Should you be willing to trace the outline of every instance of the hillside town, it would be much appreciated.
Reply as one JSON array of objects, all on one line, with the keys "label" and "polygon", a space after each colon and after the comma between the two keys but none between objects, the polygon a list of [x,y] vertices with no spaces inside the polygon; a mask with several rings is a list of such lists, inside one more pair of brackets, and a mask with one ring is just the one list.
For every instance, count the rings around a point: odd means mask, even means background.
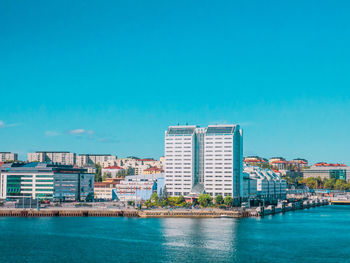
[{"label": "hillside town", "polygon": [[[296,158],[292,160],[288,160],[282,157],[272,157],[268,159],[260,156],[243,156],[242,147],[243,137],[240,125],[211,125],[205,128],[187,126],[170,126],[164,135],[165,155],[157,159],[148,157],[142,158],[133,156],[122,158],[109,154],[79,154],[62,151],[43,151],[31,152],[27,154],[27,160],[18,160],[18,153],[6,152],[0,152],[0,198],[7,201],[31,199],[33,203],[37,200],[43,200],[65,202],[75,201],[76,202],[88,201],[100,202],[116,201],[132,204],[151,204],[151,196],[156,193],[159,199],[178,198],[178,203],[183,205],[196,203],[204,194],[209,202],[229,203],[234,207],[246,202],[253,206],[262,203],[275,203],[286,198],[287,194],[297,190],[306,191],[313,189],[345,190],[350,189],[349,176],[350,168],[343,164],[331,164],[324,162],[310,164],[305,158]],[[162,203],[168,206],[168,202]]]}]

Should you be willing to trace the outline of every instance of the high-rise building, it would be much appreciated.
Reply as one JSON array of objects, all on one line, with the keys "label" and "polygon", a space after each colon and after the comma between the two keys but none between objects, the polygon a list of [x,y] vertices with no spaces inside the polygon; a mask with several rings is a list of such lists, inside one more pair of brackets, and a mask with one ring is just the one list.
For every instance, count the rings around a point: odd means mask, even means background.
[{"label": "high-rise building", "polygon": [[0,162],[13,161],[17,161],[18,159],[18,155],[17,153],[5,152],[0,152]]},{"label": "high-rise building", "polygon": [[28,162],[40,162],[53,163],[65,165],[75,165],[76,159],[76,155],[77,154],[68,152],[50,151],[39,151],[32,153],[28,153]]},{"label": "high-rise building", "polygon": [[177,196],[181,195],[186,196],[193,192],[192,189],[204,189],[204,191],[212,196],[222,195],[223,196],[231,196],[236,199],[241,198],[243,191],[243,179],[242,175],[243,163],[243,135],[242,130],[239,125],[210,125],[205,128],[200,128],[196,126],[170,126],[165,133],[165,181],[168,193],[173,196]]}]

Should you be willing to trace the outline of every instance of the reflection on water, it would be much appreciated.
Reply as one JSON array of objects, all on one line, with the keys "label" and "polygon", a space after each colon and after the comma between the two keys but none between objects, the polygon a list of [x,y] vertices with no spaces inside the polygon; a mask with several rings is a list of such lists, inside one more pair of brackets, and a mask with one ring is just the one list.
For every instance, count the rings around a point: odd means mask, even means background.
[{"label": "reflection on water", "polygon": [[169,218],[161,221],[162,228],[164,237],[165,237],[167,246],[175,246],[202,249],[211,249],[225,251],[231,251],[234,245],[237,220],[235,219],[224,218],[220,219],[185,219]]},{"label": "reflection on water", "polygon": [[173,218],[164,219],[120,218],[0,218],[0,262],[151,262],[279,262],[347,262],[350,257],[350,249],[348,245],[350,238],[350,207],[333,207],[316,208],[304,211],[299,211],[262,218],[231,219],[227,218],[199,219]]}]

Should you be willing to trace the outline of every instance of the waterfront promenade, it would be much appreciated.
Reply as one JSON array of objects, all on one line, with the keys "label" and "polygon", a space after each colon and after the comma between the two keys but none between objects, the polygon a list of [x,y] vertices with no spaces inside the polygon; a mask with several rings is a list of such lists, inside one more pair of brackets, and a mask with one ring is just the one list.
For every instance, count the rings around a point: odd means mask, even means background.
[{"label": "waterfront promenade", "polygon": [[0,209],[0,217],[131,217],[154,218],[164,218],[168,217],[181,218],[238,218],[264,216],[264,215],[282,213],[296,210],[307,209],[313,207],[328,205],[328,202],[324,200],[320,201],[306,200],[285,205],[251,208],[236,208],[227,210],[214,208],[196,209],[145,209],[141,210],[131,209],[123,209],[96,207],[49,207],[42,209],[3,208]]}]

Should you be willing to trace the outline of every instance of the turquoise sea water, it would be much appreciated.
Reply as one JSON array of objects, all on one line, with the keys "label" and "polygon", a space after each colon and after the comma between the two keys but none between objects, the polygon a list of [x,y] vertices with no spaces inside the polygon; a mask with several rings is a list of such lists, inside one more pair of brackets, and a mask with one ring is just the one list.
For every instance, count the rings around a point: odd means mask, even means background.
[{"label": "turquoise sea water", "polygon": [[77,218],[0,218],[0,262],[202,262],[350,262],[350,206],[329,206],[259,218],[233,219],[226,218],[210,219],[171,219],[109,218],[95,218],[91,217]]}]

